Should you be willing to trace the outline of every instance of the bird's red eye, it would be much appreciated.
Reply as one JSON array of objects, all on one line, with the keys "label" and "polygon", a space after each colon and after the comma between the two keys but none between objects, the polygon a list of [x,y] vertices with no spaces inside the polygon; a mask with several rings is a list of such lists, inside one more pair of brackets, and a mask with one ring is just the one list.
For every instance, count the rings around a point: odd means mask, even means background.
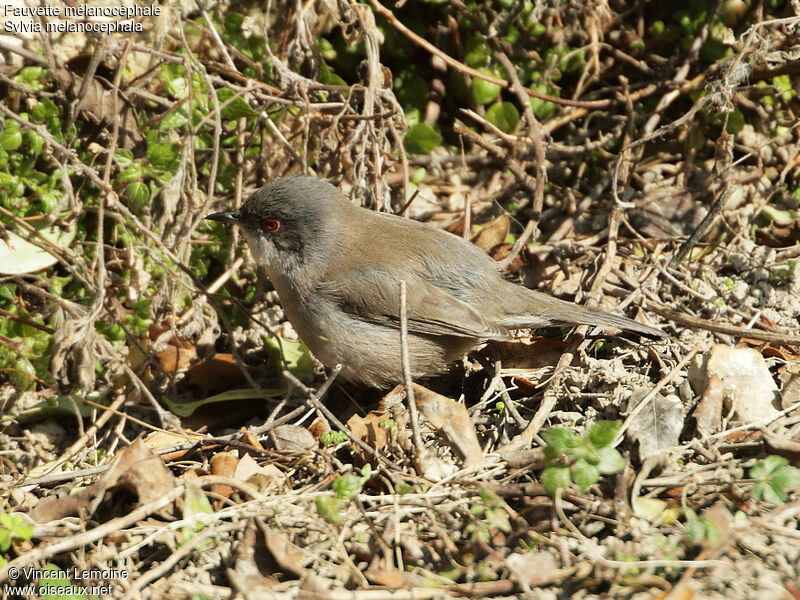
[{"label": "bird's red eye", "polygon": [[265,219],[261,221],[261,225],[264,231],[269,233],[273,233],[277,232],[280,228],[281,224],[280,220],[276,219]]}]

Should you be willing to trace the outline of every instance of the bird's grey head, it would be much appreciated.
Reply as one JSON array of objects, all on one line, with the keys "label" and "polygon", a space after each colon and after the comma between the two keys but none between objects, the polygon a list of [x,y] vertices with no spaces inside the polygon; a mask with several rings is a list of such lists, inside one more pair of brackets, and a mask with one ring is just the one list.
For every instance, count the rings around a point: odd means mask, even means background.
[{"label": "bird's grey head", "polygon": [[256,191],[244,204],[240,210],[215,213],[205,218],[239,225],[257,263],[267,268],[268,273],[273,270],[282,271],[311,262],[325,252],[324,242],[331,233],[327,217],[335,211],[334,204],[340,201],[346,201],[335,187],[323,180],[303,175],[293,175],[276,180]]}]

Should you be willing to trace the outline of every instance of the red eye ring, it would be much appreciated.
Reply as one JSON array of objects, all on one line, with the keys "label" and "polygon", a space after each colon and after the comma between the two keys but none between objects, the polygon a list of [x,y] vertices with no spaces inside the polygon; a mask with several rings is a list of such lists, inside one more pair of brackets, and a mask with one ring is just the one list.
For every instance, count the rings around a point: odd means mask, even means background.
[{"label": "red eye ring", "polygon": [[269,218],[261,220],[261,225],[263,230],[268,233],[274,233],[280,230],[281,226],[280,220],[276,219]]}]

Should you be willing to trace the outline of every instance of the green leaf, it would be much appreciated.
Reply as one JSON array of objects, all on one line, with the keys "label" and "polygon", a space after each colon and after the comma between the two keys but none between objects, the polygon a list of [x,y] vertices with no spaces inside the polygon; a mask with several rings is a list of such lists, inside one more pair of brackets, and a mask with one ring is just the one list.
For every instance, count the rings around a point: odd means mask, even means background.
[{"label": "green leaf", "polygon": [[[186,488],[184,499],[183,514],[183,518],[188,520],[201,515],[208,515],[213,514],[213,509],[207,496],[200,490],[190,486]],[[181,531],[184,537],[184,542],[189,541],[206,526],[200,519],[182,527]],[[207,545],[208,540],[200,544],[201,548]]]},{"label": "green leaf", "polygon": [[[551,117],[556,111],[556,105],[548,100],[544,100],[531,96],[530,99],[531,106],[535,116],[542,121],[545,121]],[[559,96],[556,89],[544,83],[537,83],[529,87],[535,91],[552,96]]]},{"label": "green leaf", "polygon": [[750,496],[754,502],[759,502],[765,497],[765,493],[769,486],[765,481],[760,481],[755,483],[750,490]]},{"label": "green leaf", "polygon": [[512,103],[506,102],[501,102],[492,105],[487,111],[486,116],[487,120],[505,133],[510,133],[515,129],[520,118],[518,110]]},{"label": "green leaf", "polygon": [[551,496],[555,496],[557,490],[567,488],[571,481],[570,472],[568,467],[556,466],[551,466],[544,469],[541,479],[541,483],[547,493]]},{"label": "green leaf", "polygon": [[121,148],[116,150],[114,154],[113,161],[119,168],[124,169],[131,165],[133,161],[133,154],[131,150]]},{"label": "green leaf", "polygon": [[129,200],[128,205],[131,210],[137,213],[141,211],[147,204],[150,198],[148,185],[136,181],[129,184],[125,189],[126,198]]},{"label": "green leaf", "polygon": [[17,82],[27,84],[36,90],[41,89],[41,86],[31,85],[32,84],[38,83],[38,80],[47,76],[48,72],[46,68],[38,66],[23,67],[13,79]]},{"label": "green leaf", "polygon": [[706,536],[706,529],[702,521],[693,510],[687,508],[686,513],[687,521],[684,532],[687,539],[691,544],[700,544]]},{"label": "green leaf", "polygon": [[573,467],[573,479],[583,492],[587,491],[589,487],[598,481],[600,477],[600,472],[597,467],[583,460],[577,460]]},{"label": "green leaf", "polygon": [[743,128],[745,124],[745,119],[743,114],[739,110],[735,110],[729,114],[727,123],[726,128],[727,133],[734,135],[739,133]]},{"label": "green leaf", "polygon": [[165,130],[176,129],[184,126],[189,123],[189,120],[185,106],[180,106],[175,109],[168,112],[161,121],[158,129]]},{"label": "green leaf", "polygon": [[226,119],[234,120],[243,117],[252,117],[258,114],[241,96],[237,96],[235,92],[227,88],[221,88],[216,91],[221,104],[229,100],[231,102],[221,109],[222,117]]},{"label": "green leaf", "polygon": [[43,600],[85,600],[87,597],[85,593],[65,594],[61,593],[51,594],[42,592],[45,590],[55,588],[68,588],[72,590],[79,589],[79,586],[73,586],[72,582],[60,568],[52,563],[48,563],[43,571],[47,574],[41,578],[38,583],[40,588],[39,597]]},{"label": "green leaf", "polygon": [[613,442],[622,424],[620,421],[597,421],[588,429],[588,436],[589,440],[595,448],[604,448]]},{"label": "green leaf", "polygon": [[146,151],[147,158],[154,167],[172,172],[177,168],[180,158],[180,149],[177,143],[166,142],[152,144]]},{"label": "green leaf", "polygon": [[[197,409],[207,404],[245,400],[252,400],[263,399],[263,396],[249,388],[231,390],[195,401],[189,402],[176,400],[167,396],[162,397],[164,402],[170,411],[181,417],[191,416]],[[268,395],[274,398],[279,398],[285,394],[285,390],[271,388],[262,390]]]},{"label": "green leaf", "polygon": [[331,523],[336,524],[340,523],[342,519],[341,508],[342,510],[342,502],[334,496],[318,496],[315,500],[315,506],[318,514]]},{"label": "green leaf", "polygon": [[797,468],[790,466],[784,466],[776,471],[771,480],[776,484],[788,490],[800,486],[800,472]]},{"label": "green leaf", "polygon": [[7,522],[2,524],[11,531],[13,537],[23,540],[30,540],[33,534],[33,527],[30,523],[26,521],[22,514],[18,513],[12,513],[7,515],[8,517]]},{"label": "green leaf", "polygon": [[499,506],[500,500],[496,493],[492,490],[488,488],[481,488],[479,491],[479,495],[483,503],[488,507],[493,508]]},{"label": "green leaf", "polygon": [[338,444],[346,442],[348,439],[347,435],[343,432],[334,430],[331,430],[324,433],[320,436],[320,443],[324,446],[338,445]]},{"label": "green leaf", "polygon": [[575,434],[571,430],[564,428],[553,428],[541,433],[541,436],[552,450],[558,455],[566,453],[567,449],[575,446],[578,440]]},{"label": "green leaf", "polygon": [[429,153],[440,145],[442,141],[442,136],[430,126],[424,123],[417,123],[409,129],[404,140],[404,146],[409,153],[417,153],[422,154]]},{"label": "green leaf", "polygon": [[774,455],[770,455],[763,461],[757,463],[750,469],[750,478],[761,480],[765,479],[774,471],[788,464],[788,461],[782,457]]},{"label": "green leaf", "polygon": [[602,474],[607,475],[615,474],[623,470],[625,466],[625,462],[621,454],[614,448],[609,447],[599,448],[597,452],[599,460],[596,466]]},{"label": "green leaf", "polygon": [[183,519],[191,519],[199,515],[208,515],[213,514],[213,509],[207,496],[201,491],[192,487],[187,487],[184,500],[183,515]]},{"label": "green leaf", "polygon": [[787,492],[784,487],[778,484],[772,479],[771,479],[766,482],[766,486],[763,492],[764,500],[772,504],[780,504],[786,501],[787,496]]},{"label": "green leaf", "polygon": [[52,101],[46,98],[42,98],[31,110],[30,115],[32,120],[36,122],[41,122],[50,117],[58,115],[58,109]]},{"label": "green leaf", "polygon": [[342,500],[349,500],[355,497],[361,490],[363,481],[361,477],[353,474],[347,474],[336,478],[332,484],[332,488],[337,497]]},{"label": "green leaf", "polygon": [[[495,100],[501,92],[501,85],[487,81],[478,77],[473,77],[471,85],[474,100],[478,104],[487,104]],[[497,72],[487,68],[479,68],[478,71],[487,75],[498,77]]]},{"label": "green leaf", "polygon": [[18,149],[22,144],[22,135],[18,128],[19,127],[13,127],[9,124],[0,135],[0,147],[7,151],[13,151]]},{"label": "green leaf", "polygon": [[704,517],[701,519],[705,529],[705,539],[708,546],[712,548],[716,547],[720,539],[721,533],[717,524],[709,518]]},{"label": "green leaf", "polygon": [[512,530],[508,515],[504,509],[500,508],[496,508],[487,511],[485,518],[488,525],[506,533],[510,532]]},{"label": "green leaf", "polygon": [[118,182],[124,183],[141,180],[144,177],[146,168],[144,164],[140,161],[134,161],[125,166],[119,174],[117,178]]},{"label": "green leaf", "polygon": [[270,336],[263,336],[264,346],[272,363],[280,374],[285,367],[298,378],[308,380],[313,376],[314,364],[308,349],[302,341]]},{"label": "green leaf", "polygon": [[332,72],[326,62],[322,59],[320,66],[320,71],[319,82],[325,85],[344,86],[348,84],[338,75]]},{"label": "green leaf", "polygon": [[485,67],[489,59],[489,55],[490,49],[483,36],[477,35],[472,35],[467,41],[465,47],[465,63],[471,67],[476,68]]},{"label": "green leaf", "polygon": [[0,552],[6,552],[10,548],[11,544],[12,538],[10,530],[4,528],[0,528]]}]

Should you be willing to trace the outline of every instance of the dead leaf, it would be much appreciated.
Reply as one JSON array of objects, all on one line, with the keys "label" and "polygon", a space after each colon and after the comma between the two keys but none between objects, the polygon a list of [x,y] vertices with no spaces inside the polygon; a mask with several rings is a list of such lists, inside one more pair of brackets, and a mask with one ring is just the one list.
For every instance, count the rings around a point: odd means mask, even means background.
[{"label": "dead leaf", "polygon": [[144,141],[142,134],[131,105],[122,94],[116,95],[115,89],[105,89],[98,79],[94,78],[86,83],[84,78],[66,68],[56,68],[52,73],[52,77],[70,98],[80,98],[76,107],[82,115],[95,123],[109,125],[114,122],[118,122],[120,131],[119,142],[121,147],[130,149]]},{"label": "dead leaf", "polygon": [[381,422],[390,417],[384,413],[370,412],[365,418],[355,414],[347,421],[347,425],[353,435],[357,438],[363,441],[379,453],[391,445],[391,437],[389,429],[381,425]]},{"label": "dead leaf", "polygon": [[642,460],[677,445],[680,434],[683,428],[682,404],[678,396],[657,394],[649,403],[632,421],[627,432],[630,437],[639,442],[639,455]]},{"label": "dead leaf", "polygon": [[308,430],[316,441],[318,442],[322,435],[330,431],[330,426],[327,420],[321,416],[317,416],[308,426]]},{"label": "dead leaf", "polygon": [[189,369],[186,374],[186,378],[183,384],[186,389],[194,389],[202,396],[207,396],[223,392],[244,383],[246,380],[241,368],[235,361],[232,355],[220,353],[209,358],[203,359]]},{"label": "dead leaf", "polygon": [[263,466],[258,464],[249,454],[245,454],[239,461],[233,476],[236,480],[244,481],[253,485],[262,493],[268,491],[272,491],[276,493],[283,491],[286,486],[286,476],[279,468],[272,464]]},{"label": "dead leaf", "polygon": [[102,480],[106,489],[115,486],[119,486],[127,488],[138,496],[140,504],[146,504],[156,500],[165,495],[175,487],[175,478],[159,457],[152,452],[145,444],[142,438],[138,438],[135,442],[118,453],[115,463]]},{"label": "dead leaf", "polygon": [[364,574],[369,582],[375,585],[384,586],[391,589],[412,588],[418,587],[422,585],[420,577],[412,573],[407,573],[390,567],[388,568],[378,566],[380,562],[377,555]]},{"label": "dead leaf", "polygon": [[233,567],[226,570],[226,574],[233,587],[243,598],[262,597],[271,597],[274,586],[278,584],[278,577],[266,575],[271,569],[264,564],[265,554],[262,536],[256,526],[255,519],[249,519],[237,548]]},{"label": "dead leaf", "polygon": [[96,377],[95,364],[95,356],[93,350],[96,333],[94,327],[84,319],[71,319],[65,321],[61,327],[57,328],[53,335],[53,345],[50,358],[50,370],[62,391],[69,391],[75,387],[85,392],[93,389]]},{"label": "dead leaf", "polygon": [[[239,461],[238,457],[229,452],[219,452],[212,457],[210,461],[211,474],[228,478],[233,478]],[[211,491],[226,498],[230,498],[233,494],[234,490],[231,486],[224,484],[212,484]]]},{"label": "dead leaf", "polygon": [[506,213],[498,217],[483,227],[472,239],[472,243],[488,253],[494,248],[504,242],[510,230],[511,219]]},{"label": "dead leaf", "polygon": [[104,497],[106,491],[114,487],[121,487],[129,490],[138,496],[140,505],[159,499],[174,488],[175,480],[171,473],[163,464],[160,458],[154,455],[140,438],[119,452],[113,465],[98,482],[75,494],[59,497],[47,497],[30,510],[29,516],[38,523],[44,523],[84,512],[91,514]]},{"label": "dead leaf", "polygon": [[[180,433],[168,431],[160,430],[148,434],[143,440],[145,445],[154,452],[178,446],[183,446],[189,443],[193,443],[198,442],[206,437],[205,435],[196,433],[192,431],[183,429]],[[171,453],[160,455],[161,461],[167,463],[180,458],[189,450],[185,449]]]},{"label": "dead leaf", "polygon": [[461,454],[464,460],[462,465],[466,468],[479,463],[484,457],[475,430],[464,405],[414,383],[414,390],[417,406],[422,416],[434,427],[446,435],[449,440]]},{"label": "dead leaf", "polygon": [[167,374],[175,374],[184,370],[194,361],[197,359],[197,354],[196,349],[192,346],[187,347],[170,344],[161,352],[156,355],[156,361]]},{"label": "dead leaf", "polygon": [[307,429],[299,426],[286,424],[278,426],[270,429],[268,434],[276,449],[282,452],[295,453],[304,453],[309,451],[317,446],[317,441]]}]

